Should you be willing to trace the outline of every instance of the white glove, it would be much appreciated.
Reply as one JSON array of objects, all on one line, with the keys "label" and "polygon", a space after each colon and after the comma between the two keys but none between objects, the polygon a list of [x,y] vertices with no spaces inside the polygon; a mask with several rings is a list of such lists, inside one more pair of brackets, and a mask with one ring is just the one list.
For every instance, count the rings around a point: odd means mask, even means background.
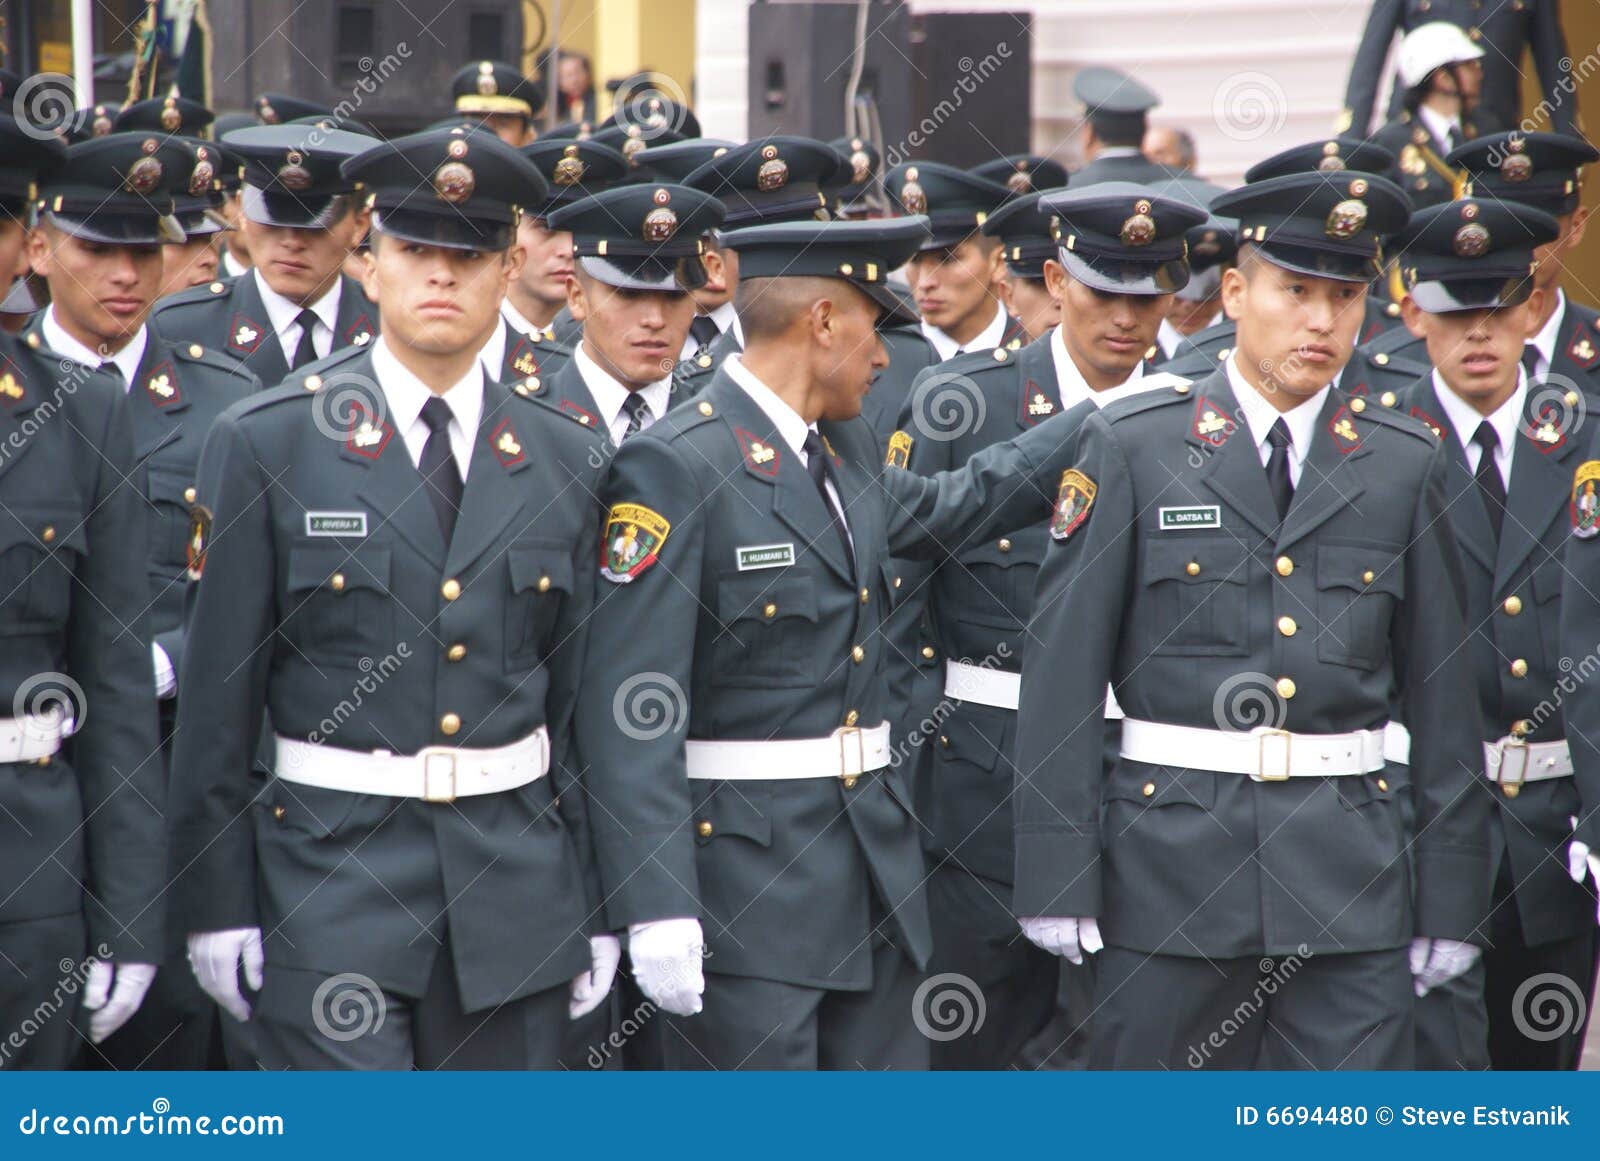
[{"label": "white glove", "polygon": [[1463,974],[1471,968],[1482,952],[1474,945],[1451,940],[1419,937],[1413,939],[1410,946],[1410,968],[1414,978],[1414,989],[1417,997],[1423,997],[1431,990]]},{"label": "white glove", "polygon": [[635,980],[643,994],[661,1009],[678,1016],[690,1016],[702,1010],[704,941],[701,926],[696,918],[677,918],[630,925],[629,954]]},{"label": "white glove", "polygon": [[151,642],[155,690],[158,700],[163,700],[174,696],[176,692],[176,678],[175,671],[169,656],[159,643]]},{"label": "white glove", "polygon": [[620,940],[613,935],[599,935],[590,938],[592,966],[590,970],[573,978],[569,1003],[569,1018],[575,1020],[594,1010],[605,998],[612,987],[621,955]]},{"label": "white glove", "polygon": [[[1568,853],[1569,865],[1569,874],[1575,883],[1583,884],[1590,875],[1600,885],[1600,856],[1593,853],[1587,844],[1579,840],[1573,839],[1570,844]],[[1597,921],[1600,921],[1600,911],[1597,911]]]},{"label": "white glove", "polygon": [[264,956],[261,929],[254,927],[191,934],[187,939],[189,961],[200,986],[222,1008],[242,1023],[250,1018],[251,1010],[238,986],[237,969],[242,960],[246,981],[250,988],[259,991],[263,983]]},{"label": "white glove", "polygon": [[1096,917],[1073,918],[1039,917],[1019,919],[1024,936],[1044,951],[1060,956],[1075,964],[1082,964],[1084,953],[1093,954],[1104,947]]},{"label": "white glove", "polygon": [[116,1031],[138,1010],[156,974],[156,966],[142,963],[111,962],[95,959],[90,962],[83,1002],[84,1008],[92,1012],[89,1028],[91,1041],[98,1045]]}]

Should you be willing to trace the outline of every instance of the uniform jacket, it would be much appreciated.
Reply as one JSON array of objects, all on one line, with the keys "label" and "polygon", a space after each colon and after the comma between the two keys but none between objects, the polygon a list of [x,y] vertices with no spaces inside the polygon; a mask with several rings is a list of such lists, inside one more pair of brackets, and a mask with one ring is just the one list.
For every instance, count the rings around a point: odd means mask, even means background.
[{"label": "uniform jacket", "polygon": [[[1448,460],[1420,424],[1334,390],[1327,396],[1294,498],[1280,530],[1262,464],[1223,370],[1201,381],[1116,402],[1083,422],[1077,468],[1097,488],[1082,523],[1045,552],[1024,661],[1017,763],[1015,900],[1017,915],[1098,915],[1106,942],[1135,950],[1215,957],[1400,948],[1417,935],[1467,940],[1488,912],[1488,802],[1476,784],[1482,751],[1467,668],[1457,663],[1466,635],[1457,598],[1461,567],[1443,514]],[[1103,773],[1101,720],[1108,678],[1129,719],[1239,731],[1262,725],[1313,735],[1382,727],[1396,689],[1412,732],[1412,767],[1391,765],[1381,774],[1258,782],[1248,776],[1119,760]],[[1161,516],[1176,507],[1191,518],[1178,528]]]}]

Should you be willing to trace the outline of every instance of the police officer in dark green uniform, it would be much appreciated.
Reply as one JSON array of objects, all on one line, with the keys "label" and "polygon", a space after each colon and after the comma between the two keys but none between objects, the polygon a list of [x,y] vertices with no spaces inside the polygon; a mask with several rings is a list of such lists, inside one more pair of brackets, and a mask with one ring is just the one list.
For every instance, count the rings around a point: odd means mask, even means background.
[{"label": "police officer in dark green uniform", "polygon": [[[83,1038],[98,1047],[137,1011],[163,959],[167,849],[162,820],[166,797],[152,688],[145,503],[140,495],[129,402],[111,377],[8,335],[0,339],[0,546],[0,679],[8,712],[0,724],[0,920],[0,1020],[13,1032],[4,1049],[4,1067],[61,1069],[69,1066]],[[0,138],[8,163],[0,173],[0,269],[18,269],[24,238],[21,223],[40,177],[62,174],[49,199],[31,205],[50,229],[79,238],[159,247],[171,205],[162,159],[182,158],[182,148],[99,140],[76,146],[71,163],[58,140],[0,115]],[[63,998],[84,1008],[42,1020]]]},{"label": "police officer in dark green uniform", "polygon": [[[1332,386],[1354,338],[1380,242],[1406,222],[1404,194],[1385,179],[1352,172],[1275,177],[1217,198],[1213,212],[1240,219],[1240,266],[1223,276],[1226,307],[1239,321],[1239,351],[1207,378],[1119,401],[1083,422],[1076,465],[1062,479],[1036,595],[1018,713],[1015,908],[1028,939],[1073,961],[1097,950],[1092,1067],[1408,1067],[1413,1059],[1413,984],[1434,987],[1471,966],[1474,934],[1489,911],[1487,800],[1476,791],[1482,748],[1465,666],[1460,566],[1444,517],[1446,454],[1422,425]],[[1384,726],[1397,696],[1413,735],[1409,768],[1385,762]],[[1105,768],[1102,724],[1108,680],[1124,713],[1119,760]]]},{"label": "police officer in dark green uniform", "polygon": [[[205,539],[181,685],[172,804],[176,899],[199,981],[235,1019],[250,1019],[263,1067],[551,1067],[557,1059],[569,1015],[589,1012],[607,993],[620,949],[602,930],[581,794],[569,772],[569,727],[592,592],[586,575],[599,551],[593,495],[599,484],[586,429],[526,387],[510,389],[482,373],[478,350],[506,289],[519,200],[543,198],[543,181],[525,158],[489,134],[461,130],[420,134],[377,146],[349,161],[346,178],[373,191],[375,243],[366,283],[385,318],[384,337],[325,377],[310,373],[238,404],[217,421],[203,456],[196,535]],[[246,772],[264,713],[276,737],[274,775],[257,798]],[[352,1002],[385,1014],[354,1035],[340,1021]]]},{"label": "police officer in dark green uniform", "polygon": [[908,553],[1026,523],[1048,506],[1046,494],[1066,462],[1059,429],[1045,425],[981,455],[961,471],[927,480],[883,465],[873,433],[859,418],[860,400],[884,354],[874,338],[878,316],[898,301],[884,281],[927,237],[923,221],[770,224],[729,234],[743,264],[739,306],[747,349],[725,361],[709,388],[619,449],[602,495],[609,506],[599,584],[608,591],[593,624],[578,723],[611,919],[631,926],[631,960],[644,993],[676,1016],[665,1046],[673,1067],[830,1068],[925,1067],[928,1043],[914,1025],[911,1001],[930,946],[919,835],[903,774],[892,766],[881,627],[898,591],[890,551]]},{"label": "police officer in dark green uniform", "polygon": [[[153,210],[116,219],[120,232],[45,212],[30,239],[30,265],[50,286],[51,303],[30,325],[24,341],[83,367],[107,370],[124,388],[149,515],[147,551],[155,696],[161,700],[162,762],[167,763],[183,647],[183,612],[189,580],[190,505],[194,502],[200,448],[216,415],[261,386],[239,364],[196,343],[174,344],[158,336],[145,323],[162,281],[164,243],[152,240],[163,222]],[[139,1012],[120,1033],[86,1054],[89,1063],[117,1068],[197,1069],[206,1065],[213,1009],[182,961],[183,933],[175,930],[163,950],[169,956]],[[147,157],[161,169],[149,196],[187,196],[192,184],[209,185],[212,169],[182,138],[161,140],[148,132],[119,132],[69,151],[67,164],[43,184],[41,195],[47,205],[56,194],[78,198],[116,195],[128,169]]]},{"label": "police officer in dark green uniform", "polygon": [[360,286],[340,269],[367,227],[369,215],[354,184],[339,175],[340,163],[374,144],[372,139],[343,130],[296,124],[242,129],[229,134],[226,146],[244,159],[243,226],[254,267],[245,274],[179,293],[159,303],[150,321],[161,337],[177,343],[198,342],[242,362],[266,386],[278,384],[293,371],[345,345],[367,345],[377,334],[377,313]]},{"label": "police officer in dark green uniform", "polygon": [[534,121],[545,105],[545,89],[539,82],[523,76],[517,68],[500,61],[480,60],[464,65],[451,78],[451,91],[456,112],[472,119],[513,147],[520,148],[531,143],[536,136]]},{"label": "police officer in dark green uniform", "polygon": [[[1009,900],[1014,861],[1011,812],[1018,695],[1037,568],[1050,540],[1042,522],[1000,536],[951,544],[926,583],[933,629],[945,676],[927,783],[919,792],[930,860],[929,903],[935,939],[930,972],[963,974],[983,989],[988,1014],[981,1030],[933,1045],[935,1068],[1004,1068],[1013,1064],[1024,1041],[1052,1017],[1061,961],[1018,938]],[[1074,432],[1085,416],[1111,399],[1183,381],[1164,374],[1143,378],[1141,356],[1173,293],[1186,282],[1185,240],[1187,229],[1204,220],[1204,211],[1123,183],[1104,183],[1079,191],[1052,191],[1038,196],[1037,213],[1059,229],[1044,275],[1053,298],[1063,303],[1062,325],[1014,354],[1003,349],[956,358],[919,377],[892,441],[889,460],[928,475],[959,465],[979,451],[1066,413]],[[1117,318],[1136,319],[1144,331],[1112,348],[1105,337],[1117,333]],[[1073,1014],[1081,1023],[1088,1010],[1080,1003]],[[1052,1049],[1073,1029],[1068,1024]]]}]

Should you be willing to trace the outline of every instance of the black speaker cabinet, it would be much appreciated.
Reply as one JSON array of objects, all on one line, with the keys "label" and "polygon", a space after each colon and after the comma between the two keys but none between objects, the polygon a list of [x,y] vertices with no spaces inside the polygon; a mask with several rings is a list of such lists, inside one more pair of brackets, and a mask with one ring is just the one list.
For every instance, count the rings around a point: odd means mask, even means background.
[{"label": "black speaker cabinet", "polygon": [[1009,154],[1029,152],[1031,142],[1031,17],[1027,12],[989,11],[980,12],[929,12],[914,17],[910,29],[914,123],[907,127],[903,159],[920,158],[969,167]]}]

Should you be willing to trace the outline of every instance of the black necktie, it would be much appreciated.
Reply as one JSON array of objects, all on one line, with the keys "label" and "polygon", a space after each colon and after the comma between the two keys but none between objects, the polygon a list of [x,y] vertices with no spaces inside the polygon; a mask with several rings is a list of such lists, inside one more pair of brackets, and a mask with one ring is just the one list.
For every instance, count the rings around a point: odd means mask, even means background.
[{"label": "black necktie", "polygon": [[1446,155],[1454,151],[1460,143],[1460,134],[1456,126],[1453,124],[1447,127],[1444,143]]},{"label": "black necktie", "polygon": [[1527,379],[1530,385],[1536,382],[1538,378],[1536,374],[1540,357],[1539,347],[1531,343],[1526,343],[1521,360],[1521,364],[1526,374]]},{"label": "black necktie", "polygon": [[1496,539],[1500,537],[1506,500],[1506,489],[1496,462],[1496,451],[1499,441],[1495,429],[1485,420],[1480,423],[1471,441],[1480,448],[1480,453],[1475,478]]},{"label": "black necktie", "polygon": [[314,327],[318,317],[309,309],[302,309],[295,320],[302,330],[295,351],[290,370],[294,370],[314,361],[318,358],[313,340]]},{"label": "black necktie", "polygon": [[708,315],[696,315],[690,325],[690,333],[699,348],[706,347],[719,336],[720,332],[715,322]]},{"label": "black necktie", "polygon": [[442,399],[435,396],[422,405],[421,418],[430,431],[424,445],[418,466],[447,546],[451,539],[463,492],[463,483],[452,451],[448,428],[452,415],[450,408]]},{"label": "black necktie", "polygon": [[104,360],[99,365],[99,369],[115,377],[118,383],[126,388],[127,385],[120,368],[113,360]]},{"label": "black necktie", "polygon": [[855,560],[849,535],[842,516],[829,495],[826,485],[832,472],[830,460],[820,435],[814,430],[809,430],[802,445],[807,457],[807,470],[817,489],[823,504],[840,539],[852,574],[855,570]]},{"label": "black necktie", "polygon": [[1289,468],[1288,452],[1292,444],[1292,438],[1284,420],[1280,416],[1269,430],[1268,439],[1271,449],[1266,466],[1267,480],[1280,522],[1286,514],[1293,496],[1294,489]]},{"label": "black necktie", "polygon": [[624,441],[641,430],[644,425],[645,416],[650,414],[649,404],[639,392],[630,391],[623,402],[622,411],[627,418],[627,423],[618,443]]}]

